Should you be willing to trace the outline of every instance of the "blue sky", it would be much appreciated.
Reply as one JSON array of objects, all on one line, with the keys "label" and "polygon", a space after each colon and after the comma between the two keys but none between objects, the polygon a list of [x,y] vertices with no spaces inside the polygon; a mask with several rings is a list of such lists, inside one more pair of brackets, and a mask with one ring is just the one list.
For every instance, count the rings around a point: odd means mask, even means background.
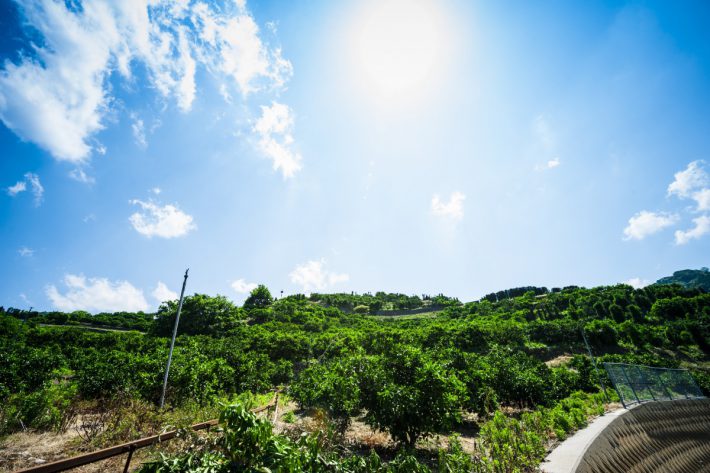
[{"label": "blue sky", "polygon": [[364,291],[446,294],[470,301],[495,290],[524,285],[647,284],[678,269],[709,266],[710,242],[710,7],[706,2],[435,1],[163,2],[0,0],[0,151],[0,246],[5,266],[0,305],[68,310],[154,310],[160,301],[176,296],[185,267],[191,268],[187,292],[220,293],[240,303],[253,285],[264,282],[274,293]]}]

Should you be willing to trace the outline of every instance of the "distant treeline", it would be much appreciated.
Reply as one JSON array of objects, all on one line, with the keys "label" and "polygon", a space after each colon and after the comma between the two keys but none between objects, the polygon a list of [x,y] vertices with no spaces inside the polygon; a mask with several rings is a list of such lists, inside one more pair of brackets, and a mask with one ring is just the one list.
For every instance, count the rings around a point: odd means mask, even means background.
[{"label": "distant treeline", "polygon": [[555,287],[550,290],[546,287],[527,286],[512,288],[488,294],[480,299],[482,301],[496,302],[508,299],[522,296],[531,291],[535,296],[546,295],[550,293],[556,293],[578,289],[580,287],[572,285],[573,286],[566,286],[562,288]]},{"label": "distant treeline", "polygon": [[93,315],[88,312],[79,310],[71,312],[47,311],[42,312],[18,309],[10,307],[6,309],[0,305],[0,314],[6,314],[34,325],[38,324],[55,325],[88,325],[119,329],[130,330],[147,331],[152,325],[155,314],[140,312],[122,312],[106,313],[104,312]]},{"label": "distant treeline", "polygon": [[374,294],[368,293],[363,294],[349,293],[322,294],[318,293],[312,293],[309,298],[310,301],[315,302],[327,307],[335,307],[345,312],[351,312],[375,314],[385,311],[403,311],[426,308],[430,306],[441,307],[461,304],[458,299],[445,296],[441,294],[433,296],[425,294],[421,296],[415,295],[410,296],[397,293],[386,293],[381,291]]}]

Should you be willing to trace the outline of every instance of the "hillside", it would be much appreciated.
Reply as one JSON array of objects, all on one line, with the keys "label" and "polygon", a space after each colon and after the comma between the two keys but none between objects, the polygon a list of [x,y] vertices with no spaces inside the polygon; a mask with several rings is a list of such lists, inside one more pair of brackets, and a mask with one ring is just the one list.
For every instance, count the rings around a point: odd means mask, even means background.
[{"label": "hillside", "polygon": [[704,267],[699,270],[695,270],[687,269],[674,272],[672,276],[665,277],[658,280],[655,284],[679,284],[688,288],[698,288],[702,289],[706,292],[710,292],[710,270]]},{"label": "hillside", "polygon": [[[221,296],[193,295],[185,299],[169,380],[166,411],[157,408],[177,302],[163,304],[157,314],[102,314],[100,321],[118,326],[136,325],[146,331],[84,331],[87,314],[32,313],[11,309],[0,311],[0,435],[8,436],[0,449],[12,444],[16,432],[29,428],[39,433],[81,431],[57,456],[96,449],[161,431],[169,426],[184,425],[216,417],[224,404],[232,405],[222,416],[229,435],[212,434],[212,441],[193,444],[193,450],[144,467],[146,471],[198,471],[196,465],[215,464],[213,471],[228,471],[235,462],[245,468],[298,471],[332,471],[319,462],[339,466],[339,471],[496,471],[493,458],[515,471],[533,471],[552,445],[603,411],[604,396],[580,335],[583,328],[598,360],[688,368],[705,393],[710,392],[710,295],[697,288],[657,284],[638,290],[624,284],[587,289],[572,286],[547,292],[520,288],[468,303],[438,296],[447,306],[433,317],[379,319],[365,313],[341,311],[387,299],[394,307],[421,304],[412,296],[335,294],[310,298],[300,295],[274,300],[264,287],[241,308]],[[275,426],[242,410],[256,399],[270,398],[275,388],[283,390],[284,405]],[[269,456],[270,448],[284,452],[282,457]],[[258,444],[249,443],[250,434],[261,438]],[[233,456],[248,449],[250,457]],[[285,465],[301,465],[290,470]]]}]

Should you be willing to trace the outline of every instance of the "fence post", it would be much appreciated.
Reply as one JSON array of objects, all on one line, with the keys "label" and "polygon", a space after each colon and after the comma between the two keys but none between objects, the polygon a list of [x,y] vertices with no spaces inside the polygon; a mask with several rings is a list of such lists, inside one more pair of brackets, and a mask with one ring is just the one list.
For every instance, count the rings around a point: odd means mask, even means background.
[{"label": "fence post", "polygon": [[645,372],[641,370],[641,367],[637,365],[636,367],[635,365],[637,372],[638,372],[640,377],[644,380],[644,385],[646,386],[646,390],[650,392],[653,401],[657,401],[656,397],[653,391],[650,386],[650,382],[647,376],[643,373]]},{"label": "fence post", "polygon": [[123,473],[128,473],[129,466],[132,458],[132,456],[135,450],[135,447],[136,446],[132,445],[129,447],[129,451],[127,459],[124,468]]},{"label": "fence post", "polygon": [[606,371],[618,396],[621,401],[624,408],[627,408],[627,406],[623,396],[617,385],[616,378],[616,377],[612,375],[609,366],[613,366],[615,364],[605,362],[603,364]]},{"label": "fence post", "polygon": [[641,402],[635,390],[633,385],[630,380],[623,364],[619,365],[622,371],[633,394],[636,399],[637,403]]},{"label": "fence post", "polygon": [[657,378],[660,385],[666,393],[670,401],[672,401],[673,397],[672,393],[668,388],[661,377],[657,370],[654,368],[653,370],[656,375]]}]

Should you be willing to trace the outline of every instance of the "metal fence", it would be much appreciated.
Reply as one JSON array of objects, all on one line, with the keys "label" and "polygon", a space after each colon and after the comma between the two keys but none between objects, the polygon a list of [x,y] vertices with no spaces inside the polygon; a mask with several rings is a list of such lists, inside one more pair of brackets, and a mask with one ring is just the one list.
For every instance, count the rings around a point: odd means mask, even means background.
[{"label": "metal fence", "polygon": [[650,401],[689,399],[704,398],[702,392],[688,371],[684,369],[661,368],[619,363],[604,363],[605,368],[625,408],[638,403]]}]

